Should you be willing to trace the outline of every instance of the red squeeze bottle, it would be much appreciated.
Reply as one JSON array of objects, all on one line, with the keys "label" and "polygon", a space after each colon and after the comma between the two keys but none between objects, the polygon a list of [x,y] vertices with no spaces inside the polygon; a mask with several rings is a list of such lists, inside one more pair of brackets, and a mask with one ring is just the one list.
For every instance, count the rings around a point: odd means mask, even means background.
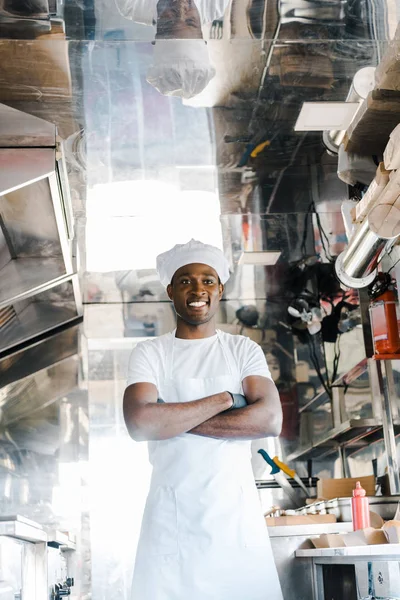
[{"label": "red squeeze bottle", "polygon": [[353,491],[352,506],[352,512],[353,530],[355,531],[363,529],[370,527],[370,522],[369,501],[366,496],[366,492],[361,486],[360,482],[356,482],[356,487]]}]

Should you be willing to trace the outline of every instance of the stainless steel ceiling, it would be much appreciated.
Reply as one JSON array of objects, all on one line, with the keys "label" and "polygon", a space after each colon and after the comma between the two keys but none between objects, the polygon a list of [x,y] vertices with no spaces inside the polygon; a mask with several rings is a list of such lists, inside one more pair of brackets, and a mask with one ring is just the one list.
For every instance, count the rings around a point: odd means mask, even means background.
[{"label": "stainless steel ceiling", "polygon": [[[65,24],[65,36],[53,25],[54,32],[43,35],[37,21],[8,31],[16,40],[0,40],[1,78],[0,101],[55,122],[62,137],[68,140],[72,193],[83,258],[105,248],[109,259],[90,260],[97,272],[133,270],[138,278],[151,267],[153,254],[143,270],[137,246],[163,247],[160,237],[179,221],[179,239],[188,238],[194,221],[207,212],[208,205],[188,192],[209,193],[208,201],[222,214],[222,238],[228,251],[245,245],[240,236],[240,222],[256,214],[257,226],[249,229],[253,250],[269,247],[267,231],[281,227],[274,214],[305,213],[313,200],[322,212],[336,212],[348,189],[336,178],[336,158],[327,156],[319,133],[299,134],[292,130],[303,100],[345,100],[355,71],[364,66],[375,65],[397,22],[396,1],[294,2],[233,1],[224,24],[223,40],[210,40],[209,47],[218,72],[209,89],[187,107],[178,99],[160,96],[146,81],[146,71],[152,56],[154,30],[122,18],[113,2],[76,2],[67,2],[61,11]],[[302,218],[282,217],[286,224],[275,242],[284,250],[282,261],[298,260]],[[110,301],[106,282],[91,273],[85,275],[85,302]],[[244,167],[255,169],[259,181],[251,187],[242,183]],[[271,144],[255,159],[247,158],[250,146],[268,140]],[[344,234],[339,219],[330,224],[339,238]],[[160,184],[156,192],[136,184],[145,181]],[[90,242],[90,231],[102,229],[102,239]],[[160,206],[163,197],[182,196],[175,206],[169,200]],[[146,238],[135,245],[139,228]],[[242,288],[236,286],[235,298],[242,296]],[[3,23],[0,36],[7,37],[7,29]]]},{"label": "stainless steel ceiling", "polygon": [[[342,251],[346,238],[339,210],[342,200],[348,197],[348,187],[337,178],[337,158],[326,153],[320,133],[295,133],[293,128],[303,101],[345,100],[355,73],[364,66],[377,64],[398,23],[399,0],[358,0],[322,2],[245,0],[232,0],[222,25],[206,28],[205,37],[218,75],[200,96],[184,103],[179,99],[162,96],[145,81],[153,51],[154,29],[131,22],[120,15],[114,2],[79,0],[48,4],[45,0],[28,15],[28,8],[12,11],[12,1],[0,11],[0,102],[53,122],[64,139],[81,262],[80,272],[86,309],[86,332],[89,337],[141,337],[160,333],[173,326],[173,314],[154,271],[155,255],[173,244],[194,237],[223,245],[234,271],[221,308],[220,324],[232,330],[237,328],[237,309],[251,305],[258,309],[258,327],[280,329],[279,337],[288,338],[286,305],[294,295],[292,266],[316,253],[324,261]],[[281,251],[279,262],[271,267],[240,266],[237,261],[243,251]],[[311,213],[317,209],[327,240],[322,239]],[[266,144],[256,157],[250,155],[261,142]],[[286,348],[295,362],[293,340]]]},{"label": "stainless steel ceiling", "polygon": [[[187,102],[161,95],[145,81],[153,50],[154,28],[133,23],[119,14],[113,1],[70,0],[62,4],[43,3],[29,19],[11,18],[2,11],[0,21],[0,102],[54,122],[64,140],[81,262],[80,272],[86,306],[86,332],[89,337],[140,337],[159,334],[173,326],[174,316],[154,271],[155,255],[175,243],[195,237],[223,246],[234,271],[226,291],[218,322],[230,330],[237,330],[237,310],[248,305],[257,307],[259,328],[273,328],[295,364],[294,341],[288,342],[287,305],[294,294],[292,265],[317,253],[324,262],[341,251],[346,241],[339,205],[348,195],[348,187],[337,178],[337,158],[326,153],[320,133],[297,133],[293,128],[303,101],[345,100],[355,73],[364,66],[375,66],[397,26],[399,0],[358,0],[323,2],[232,0],[224,20],[221,39],[214,39],[218,28],[208,27],[204,34],[218,75],[200,96]],[[269,267],[240,266],[237,261],[243,251],[281,251],[277,265]],[[316,208],[327,239],[322,241],[311,214]],[[264,149],[252,158],[251,151],[266,141]]]}]

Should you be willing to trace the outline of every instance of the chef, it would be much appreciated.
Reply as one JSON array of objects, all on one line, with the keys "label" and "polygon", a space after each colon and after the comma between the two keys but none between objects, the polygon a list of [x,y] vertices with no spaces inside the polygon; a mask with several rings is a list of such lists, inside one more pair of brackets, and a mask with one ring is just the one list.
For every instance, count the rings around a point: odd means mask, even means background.
[{"label": "chef", "polygon": [[139,343],[134,349],[130,359],[128,384],[124,397],[124,416],[128,432],[135,441],[149,441],[149,454],[153,469],[150,489],[144,513],[135,567],[131,600],[283,600],[268,534],[260,505],[251,466],[251,440],[279,435],[282,423],[280,401],[263,353],[257,344],[244,336],[226,334],[216,329],[216,316],[229,273],[229,266],[222,252],[215,247],[192,240],[157,257],[157,270],[177,313],[177,328],[171,333]]},{"label": "chef", "polygon": [[146,25],[156,25],[156,41],[152,64],[147,75],[148,82],[164,95],[176,96],[187,99],[193,98],[202,92],[215,75],[215,70],[210,61],[207,45],[203,38],[202,26],[222,18],[230,0],[115,0],[120,13],[125,17]]}]

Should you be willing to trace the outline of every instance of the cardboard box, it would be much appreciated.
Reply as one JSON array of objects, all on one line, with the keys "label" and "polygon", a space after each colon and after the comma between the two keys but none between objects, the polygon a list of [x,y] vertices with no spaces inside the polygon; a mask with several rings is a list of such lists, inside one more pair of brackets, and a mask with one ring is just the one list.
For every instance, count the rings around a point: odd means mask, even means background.
[{"label": "cardboard box", "polygon": [[270,517],[266,517],[266,522],[268,527],[281,526],[306,525],[323,524],[336,522],[336,515],[300,515],[298,516]]},{"label": "cardboard box", "polygon": [[72,98],[72,83],[69,59],[69,42],[65,39],[60,39],[59,33],[54,35],[49,34],[41,39],[31,41],[25,40],[0,40],[0,78],[3,84],[0,90],[0,102],[18,101],[23,100],[43,101],[51,99],[63,100]]},{"label": "cardboard box", "polygon": [[354,532],[347,533],[343,538],[344,544],[347,547],[356,546],[377,545],[386,544],[388,543],[385,534],[383,530],[370,527],[363,530],[359,530]]},{"label": "cardboard box", "polygon": [[311,541],[315,548],[337,548],[345,546],[344,540],[344,536],[341,534],[324,534],[316,538],[312,538]]},{"label": "cardboard box", "polygon": [[364,155],[371,154],[383,154],[389,139],[391,133],[398,124],[399,120],[398,116],[400,111],[400,93],[393,97],[393,93],[385,90],[373,90],[368,96],[355,116],[347,131],[343,142],[345,150],[350,153],[356,153]]},{"label": "cardboard box", "polygon": [[370,523],[371,527],[378,530],[382,528],[384,524],[384,521],[381,516],[374,512],[375,511],[370,511]]},{"label": "cardboard box", "polygon": [[361,485],[366,491],[366,496],[375,496],[375,478],[372,474],[371,476],[354,478],[332,479],[320,479],[317,484],[317,494],[318,498],[323,498],[327,500],[331,499],[340,498],[351,497],[358,481],[362,484]]},{"label": "cardboard box", "polygon": [[310,87],[324,89],[330,89],[334,81],[332,61],[328,55],[304,55],[296,53],[289,46],[287,53],[281,56],[279,77],[282,86],[299,87]]},{"label": "cardboard box", "polygon": [[384,524],[382,529],[387,539],[388,543],[395,544],[400,544],[400,521],[389,521]]},{"label": "cardboard box", "polygon": [[398,25],[394,38],[389,43],[385,52],[376,68],[375,74],[376,86],[379,89],[385,89],[395,91],[400,91],[400,24]]}]

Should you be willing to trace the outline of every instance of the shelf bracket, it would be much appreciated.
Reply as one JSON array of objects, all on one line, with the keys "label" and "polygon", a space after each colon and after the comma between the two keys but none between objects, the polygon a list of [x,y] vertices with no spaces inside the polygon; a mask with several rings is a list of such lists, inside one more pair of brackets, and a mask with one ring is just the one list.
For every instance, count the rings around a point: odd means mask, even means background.
[{"label": "shelf bracket", "polygon": [[392,409],[392,401],[394,404],[393,386],[390,385],[393,378],[391,361],[384,361],[378,360],[376,364],[381,393],[382,409],[383,431],[388,463],[388,472],[390,491],[391,495],[400,494],[400,482],[399,463],[397,457],[397,452],[394,428],[394,421]]}]

